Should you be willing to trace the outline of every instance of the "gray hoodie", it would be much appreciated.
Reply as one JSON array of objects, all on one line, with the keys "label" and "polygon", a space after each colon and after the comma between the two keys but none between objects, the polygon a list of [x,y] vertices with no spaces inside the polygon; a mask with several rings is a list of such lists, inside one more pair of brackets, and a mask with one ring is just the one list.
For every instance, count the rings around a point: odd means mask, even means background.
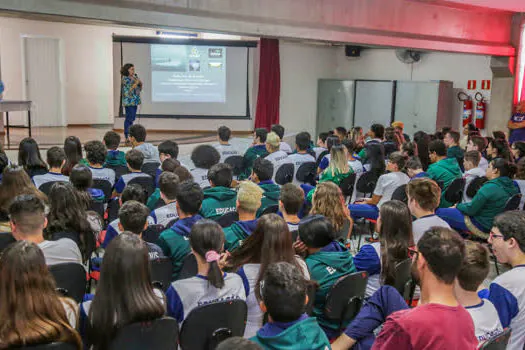
[{"label": "gray hoodie", "polygon": [[160,163],[158,148],[149,143],[144,143],[134,148],[138,150],[143,153],[144,157],[144,163],[154,163],[152,162]]}]

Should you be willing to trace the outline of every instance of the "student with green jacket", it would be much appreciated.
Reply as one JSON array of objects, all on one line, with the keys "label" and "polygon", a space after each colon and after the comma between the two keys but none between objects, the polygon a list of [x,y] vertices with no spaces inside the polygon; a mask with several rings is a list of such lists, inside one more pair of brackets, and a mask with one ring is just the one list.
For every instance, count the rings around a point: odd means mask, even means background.
[{"label": "student with green jacket", "polygon": [[330,342],[314,317],[310,317],[304,313],[304,306],[308,303],[307,288],[307,282],[298,268],[287,262],[277,262],[269,265],[264,274],[259,293],[261,300],[260,307],[263,312],[269,314],[269,320],[257,333],[251,340],[260,345],[265,349],[283,350],[288,349],[301,349],[326,350],[330,349]]},{"label": "student with green jacket", "polygon": [[328,219],[320,215],[313,215],[305,219],[300,223],[298,232],[300,240],[306,246],[308,254],[305,260],[311,275],[311,279],[319,284],[315,297],[313,315],[316,318],[330,340],[337,337],[346,326],[346,324],[341,324],[325,319],[324,314],[325,303],[327,295],[338,279],[356,271],[350,251],[342,244],[334,240],[334,234],[332,225]]},{"label": "student with green jacket", "polygon": [[444,138],[444,142],[447,147],[447,158],[455,158],[458,163],[463,172],[463,168],[464,150],[459,147],[460,137],[459,132],[451,130],[445,134]]},{"label": "student with green jacket", "polygon": [[497,158],[488,165],[486,176],[488,180],[480,189],[473,198],[471,202],[458,204],[456,208],[437,209],[436,214],[444,220],[453,228],[464,233],[468,231],[485,237],[492,227],[494,218],[499,214],[503,212],[507,201],[514,195],[520,193],[519,189],[515,184],[512,179],[516,171],[516,166],[502,158]]},{"label": "student with green jacket", "polygon": [[218,219],[223,215],[227,213],[236,211],[236,207],[237,193],[234,189],[230,188],[233,177],[232,169],[228,164],[220,163],[213,166],[208,172],[207,176],[211,187],[205,188],[204,191],[204,198],[200,212],[201,216],[214,220]]},{"label": "student with green jacket", "polygon": [[266,138],[268,133],[266,129],[262,128],[257,128],[254,132],[254,141],[252,146],[245,152],[244,157],[243,166],[244,170],[238,177],[239,180],[246,180],[250,176],[254,162],[258,158],[263,158],[267,156],[268,152],[266,148]]},{"label": "student with green jacket", "polygon": [[159,238],[157,244],[163,251],[166,256],[171,258],[173,269],[172,276],[172,280],[176,280],[182,268],[183,260],[191,251],[189,243],[189,235],[193,225],[203,218],[198,214],[203,200],[203,194],[202,190],[198,184],[191,181],[186,181],[179,184],[176,196],[176,208],[180,219],[172,226],[161,233]]},{"label": "student with green jacket", "polygon": [[262,158],[258,158],[254,163],[253,171],[250,177],[252,181],[260,187],[264,191],[263,196],[261,200],[261,206],[256,213],[256,217],[260,217],[265,209],[271,206],[278,205],[279,203],[280,189],[279,185],[275,184],[272,180],[273,173],[274,169],[272,162],[268,160]]},{"label": "student with green jacket", "polygon": [[224,229],[225,239],[224,248],[230,252],[237,248],[242,242],[245,239],[254,231],[257,224],[256,213],[259,208],[260,208],[263,191],[259,186],[249,181],[240,182],[237,198],[236,206],[239,217],[239,220],[235,222],[230,226]]},{"label": "student with green jacket", "polygon": [[443,184],[441,197],[440,208],[446,208],[451,206],[452,204],[445,200],[445,193],[448,187],[454,180],[462,177],[462,172],[457,162],[456,158],[447,158],[447,148],[444,142],[440,140],[435,140],[429,143],[429,156],[432,163],[428,168],[427,172],[429,177],[430,178],[439,184]]}]

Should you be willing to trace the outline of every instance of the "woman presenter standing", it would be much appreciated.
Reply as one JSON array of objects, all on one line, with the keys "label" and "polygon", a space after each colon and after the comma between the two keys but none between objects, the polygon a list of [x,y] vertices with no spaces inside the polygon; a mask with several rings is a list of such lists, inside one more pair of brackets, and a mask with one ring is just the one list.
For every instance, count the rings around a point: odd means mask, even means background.
[{"label": "woman presenter standing", "polygon": [[135,72],[135,68],[133,64],[127,62],[121,69],[122,83],[121,81],[122,93],[122,105],[124,106],[125,112],[124,132],[127,145],[129,142],[129,129],[135,120],[138,106],[141,104],[141,99],[140,95],[143,87],[142,81],[140,80]]}]

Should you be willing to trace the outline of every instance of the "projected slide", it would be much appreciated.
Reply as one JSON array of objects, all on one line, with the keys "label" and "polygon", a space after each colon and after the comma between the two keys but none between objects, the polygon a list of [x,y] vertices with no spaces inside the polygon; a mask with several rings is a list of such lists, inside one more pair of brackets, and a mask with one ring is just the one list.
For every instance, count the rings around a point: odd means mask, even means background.
[{"label": "projected slide", "polygon": [[151,45],[152,93],[152,102],[188,102],[221,103],[226,102],[226,47],[183,45]]}]

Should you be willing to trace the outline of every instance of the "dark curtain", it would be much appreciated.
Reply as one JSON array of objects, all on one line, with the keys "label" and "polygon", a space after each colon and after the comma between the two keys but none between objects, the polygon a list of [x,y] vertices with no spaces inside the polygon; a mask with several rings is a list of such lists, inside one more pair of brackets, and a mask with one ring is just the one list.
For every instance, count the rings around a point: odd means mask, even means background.
[{"label": "dark curtain", "polygon": [[272,124],[279,124],[280,88],[280,70],[279,43],[278,39],[272,39],[262,38],[260,41],[260,60],[259,83],[256,114],[255,117],[255,128],[265,128],[269,130]]}]

